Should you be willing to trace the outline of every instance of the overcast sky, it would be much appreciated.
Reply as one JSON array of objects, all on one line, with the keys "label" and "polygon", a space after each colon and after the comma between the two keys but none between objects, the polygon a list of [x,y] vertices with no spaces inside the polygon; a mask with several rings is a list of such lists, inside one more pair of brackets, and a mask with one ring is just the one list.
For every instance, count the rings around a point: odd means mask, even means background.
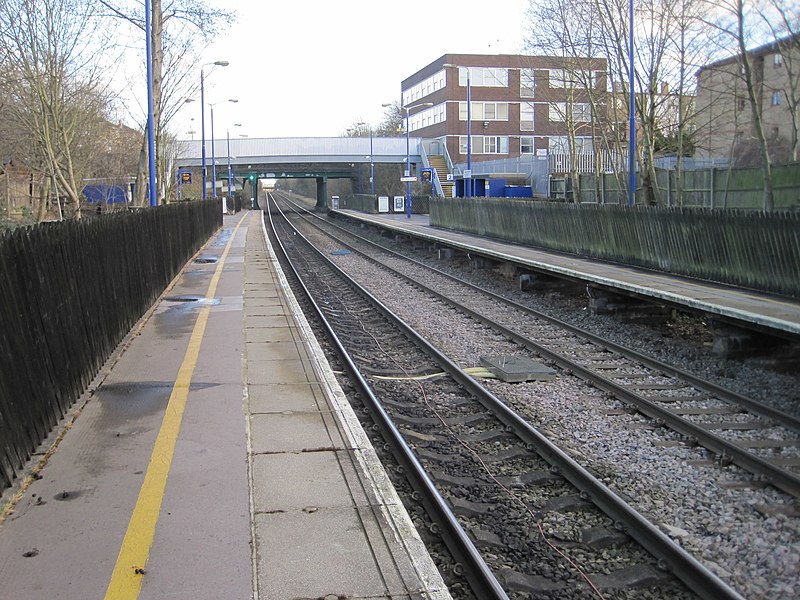
[{"label": "overcast sky", "polygon": [[[376,125],[383,120],[384,104],[400,100],[400,82],[445,53],[514,54],[523,52],[523,22],[528,0],[410,0],[394,3],[366,0],[239,0],[223,4],[237,13],[238,20],[228,33],[204,52],[202,64],[226,59],[231,64],[210,74],[206,66],[206,102],[223,102],[215,106],[215,136],[223,138],[228,127],[232,138],[242,133],[251,137],[338,136],[355,122],[362,121]],[[195,130],[194,139],[200,139],[199,105],[194,103],[183,106],[173,129],[180,139],[190,139],[189,130]],[[235,105],[223,101],[232,97],[240,101]],[[210,136],[207,115],[206,136]]]}]

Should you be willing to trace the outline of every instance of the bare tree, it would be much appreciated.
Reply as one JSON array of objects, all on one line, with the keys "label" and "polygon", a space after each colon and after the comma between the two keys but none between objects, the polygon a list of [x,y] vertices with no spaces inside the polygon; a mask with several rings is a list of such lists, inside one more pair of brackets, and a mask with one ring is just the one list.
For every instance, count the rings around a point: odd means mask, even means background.
[{"label": "bare tree", "polygon": [[675,182],[675,196],[677,205],[683,205],[683,162],[685,156],[693,154],[696,143],[696,131],[699,125],[691,120],[695,107],[692,99],[696,90],[693,78],[689,77],[690,69],[697,70],[708,58],[708,39],[701,20],[708,6],[701,0],[676,0],[667,7],[671,10],[676,32],[669,41],[668,51],[668,62],[677,66],[677,74],[673,71],[671,79],[673,84],[673,102],[677,101],[677,121],[671,129],[674,133],[676,161]]},{"label": "bare tree", "polygon": [[[634,111],[638,144],[637,160],[644,201],[649,204],[661,202],[655,167],[659,154],[665,150],[665,139],[677,139],[682,146],[689,130],[685,100],[691,87],[687,82],[686,70],[700,65],[688,62],[695,54],[698,26],[696,5],[702,0],[635,0],[634,23],[630,23],[629,0],[579,0],[573,3],[562,0],[531,0],[529,14],[530,20],[529,47],[552,56],[564,57],[578,89],[585,93],[592,111],[592,134],[596,151],[603,148],[613,155],[622,156],[627,152],[630,85],[634,85]],[[583,66],[589,57],[606,59],[608,85],[601,89],[589,77],[592,73]],[[634,29],[635,53],[630,57],[629,42],[631,25]],[[619,190],[627,186],[627,180],[615,169]],[[635,81],[629,79],[631,60],[634,64]],[[602,171],[600,161],[595,162],[596,175]],[[572,113],[568,97],[566,118]],[[683,156],[685,149],[680,147],[678,153]],[[570,153],[574,152],[574,144],[570,143]]]},{"label": "bare tree", "polygon": [[773,210],[774,204],[772,165],[767,139],[764,128],[761,106],[761,84],[754,69],[752,58],[748,50],[752,43],[759,41],[758,37],[765,31],[763,18],[747,0],[707,0],[713,9],[709,13],[709,19],[704,22],[720,35],[715,36],[720,46],[720,50],[735,53],[739,61],[740,75],[750,112],[751,123],[754,137],[757,144],[764,181],[763,196],[763,209],[767,211]]},{"label": "bare tree", "polygon": [[106,83],[101,76],[99,63],[95,58],[102,53],[107,38],[100,29],[94,3],[88,0],[6,0],[0,7],[0,52],[18,79],[12,89],[12,112],[32,142],[45,174],[72,203],[76,216],[80,217],[82,171],[86,168],[86,148],[91,147],[91,140],[86,137],[87,123],[97,121],[107,108]]},{"label": "bare tree", "polygon": [[[169,133],[169,123],[186,99],[198,92],[199,82],[196,71],[197,58],[196,50],[213,38],[220,26],[231,22],[234,13],[211,7],[203,0],[152,0],[152,28],[150,41],[152,50],[154,132],[156,155],[155,159],[160,198],[164,200],[171,195],[174,181],[170,168],[174,161],[170,160],[168,148],[174,148],[174,139]],[[127,21],[143,32],[145,22],[142,4],[125,0],[97,0],[105,8],[107,16]],[[137,171],[136,192],[136,205],[145,205],[145,185],[148,165],[146,128],[142,126],[142,144]],[[146,119],[147,108],[142,106],[142,122]]]},{"label": "bare tree", "polygon": [[766,0],[759,11],[762,19],[769,29],[771,36],[782,59],[782,65],[785,70],[786,76],[782,79],[785,86],[781,91],[785,99],[790,118],[790,138],[785,158],[790,161],[800,161],[800,5],[794,0]]}]

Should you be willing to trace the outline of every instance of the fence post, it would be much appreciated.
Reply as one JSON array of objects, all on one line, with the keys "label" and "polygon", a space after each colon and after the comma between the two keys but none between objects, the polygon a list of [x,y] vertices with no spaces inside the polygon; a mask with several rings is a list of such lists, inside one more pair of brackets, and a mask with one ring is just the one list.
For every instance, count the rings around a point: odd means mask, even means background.
[{"label": "fence post", "polygon": [[715,169],[713,165],[709,168],[710,172],[710,208],[714,210],[715,198],[715,176],[714,178]]},{"label": "fence post", "polygon": [[605,205],[606,201],[606,175],[603,171],[603,173],[600,173],[601,182],[600,186],[601,190],[601,204]]},{"label": "fence post", "polygon": [[669,169],[666,172],[667,177],[666,178],[666,193],[667,207],[672,207],[671,188],[671,182],[673,170]]}]

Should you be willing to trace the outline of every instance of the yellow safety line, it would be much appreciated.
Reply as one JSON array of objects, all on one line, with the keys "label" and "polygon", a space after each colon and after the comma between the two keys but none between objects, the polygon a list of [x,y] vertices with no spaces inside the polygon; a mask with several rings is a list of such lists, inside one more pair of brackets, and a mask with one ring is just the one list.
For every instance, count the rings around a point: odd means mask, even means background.
[{"label": "yellow safety line", "polygon": [[[187,350],[175,381],[144,479],[105,595],[105,600],[134,600],[138,598],[161,507],[168,476],[193,374],[198,360],[199,353],[211,307],[206,305],[201,308],[190,338]],[[210,282],[206,296],[210,301],[215,295],[225,261],[235,236],[244,219],[241,219],[235,228],[223,252]]]}]

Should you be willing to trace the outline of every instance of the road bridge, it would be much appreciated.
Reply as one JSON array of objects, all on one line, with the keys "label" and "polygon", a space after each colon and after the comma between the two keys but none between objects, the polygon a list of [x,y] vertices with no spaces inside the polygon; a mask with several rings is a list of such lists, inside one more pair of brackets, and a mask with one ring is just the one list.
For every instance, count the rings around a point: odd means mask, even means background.
[{"label": "road bridge", "polygon": [[[313,178],[317,184],[317,206],[321,208],[327,206],[327,180],[338,178],[357,179],[357,167],[363,164],[402,164],[406,162],[407,156],[412,164],[422,164],[424,152],[420,138],[406,138],[362,137],[292,137],[288,138],[268,138],[206,139],[206,180],[210,182],[215,178],[219,181],[227,180],[229,159],[235,179],[243,180],[253,175],[256,179]],[[202,177],[202,142],[198,140],[179,141],[177,164],[179,170],[190,170],[196,174],[198,182]],[[216,162],[216,173],[212,174],[211,168]]]}]

